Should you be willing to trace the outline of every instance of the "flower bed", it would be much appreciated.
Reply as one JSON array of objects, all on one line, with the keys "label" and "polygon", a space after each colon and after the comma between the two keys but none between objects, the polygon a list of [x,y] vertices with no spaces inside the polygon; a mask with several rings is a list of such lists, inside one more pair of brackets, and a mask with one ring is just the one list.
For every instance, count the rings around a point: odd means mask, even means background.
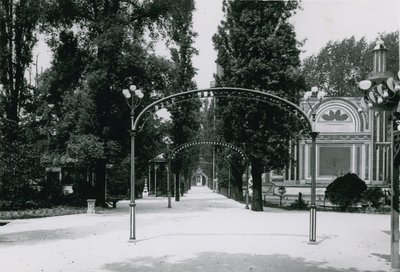
[{"label": "flower bed", "polygon": [[86,213],[87,209],[88,208],[81,207],[59,206],[58,207],[50,208],[34,209],[18,211],[0,211],[0,219],[14,219],[33,218],[42,217],[57,216],[75,214]]}]

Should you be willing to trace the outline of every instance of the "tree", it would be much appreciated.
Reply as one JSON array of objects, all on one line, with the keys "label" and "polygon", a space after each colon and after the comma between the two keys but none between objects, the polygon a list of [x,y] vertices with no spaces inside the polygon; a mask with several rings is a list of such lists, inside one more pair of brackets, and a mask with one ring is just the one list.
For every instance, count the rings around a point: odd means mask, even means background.
[{"label": "tree", "polygon": [[36,190],[30,185],[40,180],[41,176],[40,166],[40,157],[36,148],[29,143],[25,143],[21,140],[16,139],[11,143],[0,142],[0,200],[6,200],[11,201],[12,205],[8,208],[15,209],[33,208],[31,207],[32,201],[37,201],[36,194],[37,196]]},{"label": "tree", "polygon": [[[64,123],[66,130],[72,130],[76,134],[88,135],[92,134],[104,148],[104,156],[97,157],[94,168],[96,175],[96,197],[98,205],[105,205],[104,192],[106,168],[106,164],[118,157],[120,162],[126,157],[129,144],[129,110],[120,91],[131,84],[135,84],[146,92],[142,105],[152,101],[151,93],[161,90],[159,77],[171,68],[170,64],[150,55],[147,51],[150,45],[145,41],[145,31],[149,30],[150,35],[155,35],[155,28],[164,26],[168,20],[169,1],[122,1],[98,0],[92,1],[68,0],[51,2],[48,8],[46,29],[51,33],[69,33],[74,32],[78,40],[78,50],[73,51],[81,58],[80,52],[84,52],[83,61],[83,65],[78,67],[69,74],[63,67],[69,67],[70,62],[66,59],[59,63],[60,73],[54,72],[50,86],[58,87],[60,82],[72,83],[61,91],[64,92],[74,84],[79,83],[71,89],[75,91],[64,97],[65,101],[69,101],[68,106],[83,113],[76,116],[76,110],[72,113],[64,111],[64,121],[73,121]],[[52,41],[59,56],[67,55],[69,51],[62,40],[63,36],[56,36]],[[140,149],[139,154],[143,153],[146,157],[154,155],[154,151],[159,145],[146,143],[144,146],[140,140],[137,144],[151,149]],[[154,73],[159,63],[164,71],[159,75]],[[68,141],[69,135],[63,133],[66,137],[60,138],[60,143]],[[53,91],[55,99],[60,95],[59,88]],[[74,47],[74,36],[66,40]],[[157,141],[158,137],[148,137],[152,143]],[[140,133],[150,133],[151,129],[146,128]],[[79,96],[84,97],[84,101],[79,100]],[[139,106],[138,111],[143,108]]]},{"label": "tree", "polygon": [[6,0],[0,2],[0,109],[2,113],[0,117],[0,199],[6,199],[12,202],[13,208],[27,208],[33,199],[35,193],[30,184],[40,176],[40,168],[38,168],[40,160],[40,148],[28,141],[30,133],[26,130],[25,125],[32,112],[29,106],[36,89],[29,85],[25,78],[26,69],[32,62],[32,50],[37,40],[36,36],[38,27],[42,17],[43,1],[25,0]]},{"label": "tree", "polygon": [[[195,74],[195,70],[192,64],[192,56],[198,53],[193,46],[194,39],[196,34],[193,30],[193,21],[192,23],[193,11],[195,8],[193,0],[180,0],[178,1],[173,1],[170,16],[166,30],[170,39],[168,42],[174,67],[173,80],[169,90],[173,93],[177,93],[190,90],[195,88],[195,84],[192,80]],[[194,138],[199,128],[199,109],[201,105],[198,99],[179,104],[174,104],[168,109],[171,114],[172,123],[171,132],[172,140],[176,146],[190,141]],[[180,201],[181,178],[181,174],[185,152],[181,152],[176,158],[174,163],[175,177],[175,200]],[[186,180],[188,172],[186,170]]]},{"label": "tree", "polygon": [[[321,49],[318,54],[310,56],[303,61],[302,68],[306,84],[306,87],[309,91],[311,87],[316,86],[321,90],[325,90],[329,96],[361,96],[357,86],[358,82],[368,77],[368,73],[372,72],[372,51],[376,44],[376,40],[368,43],[364,37],[357,41],[354,37],[344,39],[340,41],[329,41],[326,46]],[[383,34],[382,38],[388,50],[388,54],[387,67],[388,71],[394,72],[398,71],[398,53],[397,55],[399,41],[398,40],[398,32]]]},{"label": "tree", "polygon": [[[213,37],[214,45],[218,53],[217,63],[223,68],[223,74],[216,76],[217,86],[225,86],[242,87],[270,92],[287,99],[296,102],[303,85],[302,77],[299,72],[299,52],[293,27],[288,20],[298,6],[298,1],[262,1],[258,2],[233,0],[224,2],[225,19],[218,28],[218,33]],[[233,101],[220,98],[217,104],[218,118],[224,121],[219,131],[226,141],[244,147],[251,163],[251,174],[253,178],[253,189],[252,210],[257,211],[263,210],[262,204],[261,175],[263,171],[284,167],[288,160],[288,143],[294,136],[293,132],[298,128],[289,114],[278,107],[256,101],[252,102],[239,100]]]},{"label": "tree", "polygon": [[356,174],[352,173],[348,173],[335,179],[334,181],[327,186],[325,193],[326,198],[328,198],[332,204],[338,205],[341,210],[344,211],[349,207],[357,203],[361,200],[363,192],[367,190],[367,187],[364,181],[359,178]]},{"label": "tree", "polygon": [[3,127],[3,134],[10,142],[15,139],[19,123],[21,110],[24,106],[24,103],[29,96],[28,90],[25,78],[25,70],[32,61],[32,50],[37,41],[36,36],[36,32],[42,13],[42,7],[43,1],[27,0],[8,0],[0,2],[0,80],[1,98],[0,103],[2,103],[5,111],[5,117],[10,126]]}]

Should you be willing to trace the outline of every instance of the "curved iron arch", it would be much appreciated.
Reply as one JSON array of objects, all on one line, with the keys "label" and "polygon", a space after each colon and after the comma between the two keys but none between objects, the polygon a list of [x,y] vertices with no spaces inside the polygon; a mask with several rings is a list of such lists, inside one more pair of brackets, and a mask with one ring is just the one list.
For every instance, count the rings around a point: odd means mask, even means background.
[{"label": "curved iron arch", "polygon": [[151,110],[157,110],[157,106],[165,107],[171,104],[193,99],[197,98],[216,97],[226,97],[239,98],[262,101],[275,105],[276,105],[292,114],[294,114],[300,122],[305,130],[311,133],[313,129],[311,122],[306,113],[297,105],[287,100],[275,95],[262,91],[243,88],[229,87],[220,87],[216,88],[212,88],[193,90],[188,91],[171,95],[153,102],[144,108],[137,116],[131,130],[136,131],[139,123],[145,113],[149,112]]},{"label": "curved iron arch", "polygon": [[[138,125],[144,114],[156,109],[156,106],[160,105],[164,107],[169,104],[182,102],[187,100],[191,100],[195,98],[210,97],[216,96],[238,98],[243,98],[251,100],[261,101],[278,106],[296,117],[304,128],[304,132],[308,132],[312,139],[312,152],[314,155],[311,159],[315,162],[315,153],[316,143],[315,141],[318,134],[314,130],[310,120],[305,112],[295,104],[275,95],[260,91],[242,88],[228,87],[223,87],[219,88],[213,88],[193,90],[175,94],[166,97],[158,100],[145,107],[135,119],[133,109],[131,113],[131,194],[129,206],[130,208],[130,239],[135,240],[135,194],[135,137]],[[310,242],[316,242],[316,213],[315,196],[316,187],[315,164],[313,162],[311,188],[310,222]],[[246,204],[246,208],[248,208],[248,189],[247,187]]]},{"label": "curved iron arch", "polygon": [[[219,159],[217,160],[223,161],[229,164],[233,164],[235,163],[230,163],[228,159],[228,158],[218,155],[217,155],[214,157]],[[211,157],[212,159],[212,155],[202,154],[201,155],[197,154],[198,155],[194,155],[186,157],[186,158],[190,159],[198,157]],[[193,161],[192,164],[195,164],[196,162],[197,161]],[[205,161],[205,163],[210,163],[206,161]]]},{"label": "curved iron arch", "polygon": [[171,154],[171,159],[175,159],[176,154],[189,147],[195,146],[198,145],[212,145],[226,147],[238,153],[247,164],[249,162],[248,158],[245,153],[242,149],[232,144],[224,142],[216,141],[193,141],[195,142],[190,142],[182,144],[173,149],[170,154]]}]

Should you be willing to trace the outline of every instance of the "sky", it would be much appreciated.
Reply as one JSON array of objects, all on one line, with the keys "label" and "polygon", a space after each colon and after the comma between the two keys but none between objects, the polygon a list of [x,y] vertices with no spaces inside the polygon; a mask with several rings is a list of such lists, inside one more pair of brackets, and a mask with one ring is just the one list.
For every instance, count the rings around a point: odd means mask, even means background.
[{"label": "sky", "polygon": [[[364,36],[370,41],[375,40],[380,33],[399,30],[400,21],[400,0],[303,0],[301,6],[303,7],[292,17],[291,22],[293,23],[298,40],[306,40],[301,57],[302,59],[316,53],[331,40],[335,41],[354,36],[358,39]],[[194,79],[196,81],[198,88],[208,88],[216,70],[216,53],[213,48],[212,37],[217,32],[217,27],[223,18],[222,5],[222,0],[196,0],[196,10],[193,17],[193,25],[194,29],[198,34],[194,46],[199,50],[199,54],[193,58],[193,65],[197,70],[197,74]],[[50,59],[50,51],[44,46],[40,46],[35,50],[34,57],[38,54],[39,66],[45,68],[49,67]],[[160,54],[165,56],[165,49],[160,48]]]},{"label": "sky", "polygon": [[[308,39],[303,47],[304,52],[301,54],[301,58],[315,54],[332,39],[334,41],[353,36],[358,39],[364,36],[370,41],[375,40],[379,33],[399,30],[400,22],[400,0],[303,0],[301,5],[302,7],[292,19],[298,40]],[[194,29],[198,34],[195,46],[199,51],[199,55],[193,58],[194,67],[198,69],[197,75],[195,78],[198,88],[207,88],[209,87],[216,69],[215,58],[216,60],[216,53],[213,48],[212,37],[217,30],[217,27],[223,18],[222,5],[222,0],[196,0],[196,6],[197,10],[194,14]]]}]

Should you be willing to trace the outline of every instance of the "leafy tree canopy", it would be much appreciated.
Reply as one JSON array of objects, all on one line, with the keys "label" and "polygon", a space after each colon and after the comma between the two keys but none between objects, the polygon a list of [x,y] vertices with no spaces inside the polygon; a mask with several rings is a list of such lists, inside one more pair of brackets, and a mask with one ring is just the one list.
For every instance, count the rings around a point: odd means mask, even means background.
[{"label": "leafy tree canopy", "polygon": [[[299,70],[299,52],[293,27],[286,21],[298,6],[296,1],[284,2],[261,2],[227,1],[224,6],[226,10],[226,17],[213,39],[218,53],[217,63],[223,68],[223,75],[217,75],[217,85],[222,86],[241,87],[266,91],[296,102],[303,85]],[[278,144],[283,139],[289,140],[295,126],[291,122],[291,118],[279,108],[265,103],[239,100],[232,102],[219,98],[217,105],[223,124],[222,132],[227,141],[242,144],[245,140],[248,145],[247,151],[250,157],[261,159],[265,156],[272,155],[270,149],[279,148]],[[276,167],[276,165],[270,165],[266,167]]]},{"label": "leafy tree canopy", "polygon": [[[298,1],[245,1],[233,0],[224,2],[225,17],[213,38],[214,45],[218,53],[217,64],[222,67],[223,73],[216,76],[218,86],[224,86],[241,87],[269,92],[292,101],[297,102],[303,83],[299,68],[300,64],[299,55],[300,51],[298,47],[293,26],[288,22],[288,18],[293,14],[298,7]],[[217,108],[218,116],[221,120],[220,132],[225,140],[240,146],[244,146],[251,161],[253,181],[253,210],[262,210],[261,183],[261,173],[265,170],[282,167],[287,163],[289,142],[297,128],[296,120],[291,118],[289,114],[279,107],[258,101],[228,100],[222,98],[217,100]]]},{"label": "leafy tree canopy", "polygon": [[[358,82],[367,78],[369,73],[372,72],[372,51],[376,44],[376,40],[368,43],[364,37],[357,41],[354,36],[340,41],[331,41],[316,54],[309,57],[304,60],[302,66],[302,70],[305,80],[307,90],[314,86],[318,86],[319,89],[326,91],[329,96],[359,96],[361,95],[357,87]],[[388,51],[387,56],[387,70],[393,72],[397,72],[399,60],[398,57],[398,32],[384,33],[382,38]]]}]

